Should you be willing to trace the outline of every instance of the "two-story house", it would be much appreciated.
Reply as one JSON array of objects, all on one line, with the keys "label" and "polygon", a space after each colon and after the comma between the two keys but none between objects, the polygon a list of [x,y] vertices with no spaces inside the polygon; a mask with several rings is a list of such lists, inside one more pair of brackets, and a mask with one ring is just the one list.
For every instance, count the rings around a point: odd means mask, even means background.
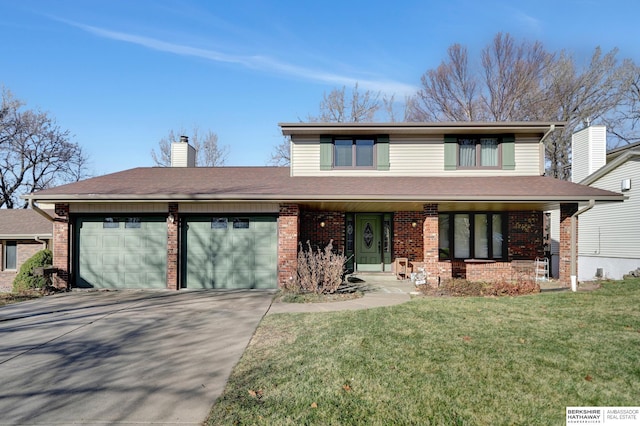
[{"label": "two-story house", "polygon": [[291,139],[291,167],[193,167],[193,149],[185,142],[173,144],[173,168],[136,168],[26,195],[33,204],[54,202],[57,216],[54,226],[54,265],[58,270],[56,281],[60,286],[108,288],[273,288],[281,286],[295,275],[298,245],[307,241],[322,248],[330,241],[350,257],[353,270],[390,272],[398,257],[425,266],[431,286],[443,278],[463,277],[469,280],[518,280],[518,264],[543,256],[543,211],[560,208],[560,279],[568,285],[576,260],[570,243],[575,237],[579,203],[623,201],[620,194],[544,176],[544,139],[562,123],[280,123],[283,133]]}]

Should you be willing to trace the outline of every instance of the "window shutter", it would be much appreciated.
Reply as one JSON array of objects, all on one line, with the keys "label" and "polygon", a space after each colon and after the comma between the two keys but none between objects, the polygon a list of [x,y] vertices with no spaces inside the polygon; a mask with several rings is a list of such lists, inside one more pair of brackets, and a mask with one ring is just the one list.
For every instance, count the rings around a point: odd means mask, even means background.
[{"label": "window shutter", "polygon": [[457,166],[457,137],[453,136],[444,136],[444,170],[456,170]]},{"label": "window shutter", "polygon": [[332,136],[328,135],[320,135],[320,170],[332,170],[333,154],[333,141]]},{"label": "window shutter", "polygon": [[515,138],[513,134],[503,136],[501,145],[502,147],[502,170],[515,170]]},{"label": "window shutter", "polygon": [[376,150],[377,154],[377,170],[390,170],[389,151],[389,135],[379,135],[377,138]]}]

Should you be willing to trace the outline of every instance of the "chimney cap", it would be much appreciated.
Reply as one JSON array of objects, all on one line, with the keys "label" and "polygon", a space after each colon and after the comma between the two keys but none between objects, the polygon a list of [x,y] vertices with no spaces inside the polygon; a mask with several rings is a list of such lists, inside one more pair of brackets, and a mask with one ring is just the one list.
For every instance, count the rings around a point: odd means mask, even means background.
[{"label": "chimney cap", "polygon": [[186,136],[182,135],[181,137],[180,135],[180,142],[183,143],[188,143],[188,136]]}]

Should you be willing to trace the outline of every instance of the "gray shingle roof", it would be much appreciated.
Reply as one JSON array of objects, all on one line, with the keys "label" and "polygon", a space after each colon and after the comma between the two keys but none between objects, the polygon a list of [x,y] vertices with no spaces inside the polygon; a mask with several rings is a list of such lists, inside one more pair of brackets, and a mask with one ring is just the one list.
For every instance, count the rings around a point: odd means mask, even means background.
[{"label": "gray shingle roof", "polygon": [[203,168],[135,168],[37,192],[27,197],[43,201],[120,200],[251,200],[255,201],[360,200],[375,200],[476,201],[480,200],[507,201],[585,201],[590,199],[621,201],[623,196],[616,193],[543,176],[446,177],[346,177],[342,176],[302,177],[291,177],[287,167],[225,167]]},{"label": "gray shingle roof", "polygon": [[32,236],[51,236],[53,232],[53,226],[52,222],[48,220],[35,211],[30,209],[0,209],[0,237],[6,238],[14,236],[14,238]]}]

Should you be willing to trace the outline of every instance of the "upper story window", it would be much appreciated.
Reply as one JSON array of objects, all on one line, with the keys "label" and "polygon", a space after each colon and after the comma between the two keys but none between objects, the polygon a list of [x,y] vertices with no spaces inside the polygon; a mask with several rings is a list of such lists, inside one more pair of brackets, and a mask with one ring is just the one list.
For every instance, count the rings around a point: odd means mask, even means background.
[{"label": "upper story window", "polygon": [[345,167],[348,168],[373,168],[375,165],[375,140],[362,138],[336,138],[334,141],[334,150],[333,163],[334,167],[339,168]]},{"label": "upper story window", "polygon": [[500,146],[498,138],[458,138],[458,167],[500,167]]},{"label": "upper story window", "polygon": [[320,135],[320,170],[349,169],[363,169],[386,170],[390,170],[389,157],[389,135],[377,135],[373,136],[367,135],[341,136],[324,135]]}]

